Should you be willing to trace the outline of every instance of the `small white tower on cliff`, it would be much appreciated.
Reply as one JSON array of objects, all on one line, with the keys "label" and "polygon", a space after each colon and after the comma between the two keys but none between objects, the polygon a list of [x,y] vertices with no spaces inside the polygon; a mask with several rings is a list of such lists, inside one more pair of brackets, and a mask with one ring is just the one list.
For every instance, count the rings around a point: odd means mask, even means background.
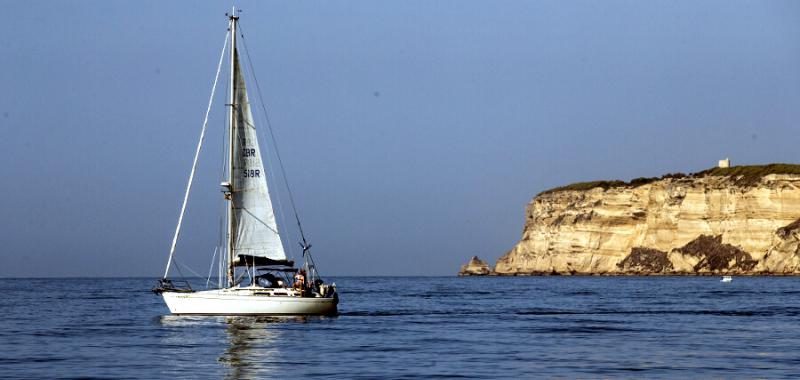
[{"label": "small white tower on cliff", "polygon": [[721,160],[718,161],[718,167],[721,168],[729,168],[730,166],[730,159],[728,158]]}]

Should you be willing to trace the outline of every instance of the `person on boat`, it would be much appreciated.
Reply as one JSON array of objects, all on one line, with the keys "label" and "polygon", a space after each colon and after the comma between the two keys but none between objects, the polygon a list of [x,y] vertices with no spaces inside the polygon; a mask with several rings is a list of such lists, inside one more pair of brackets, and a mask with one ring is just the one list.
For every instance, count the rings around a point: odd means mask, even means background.
[{"label": "person on boat", "polygon": [[294,287],[300,290],[304,290],[305,286],[305,280],[306,272],[303,268],[294,276],[295,280]]}]

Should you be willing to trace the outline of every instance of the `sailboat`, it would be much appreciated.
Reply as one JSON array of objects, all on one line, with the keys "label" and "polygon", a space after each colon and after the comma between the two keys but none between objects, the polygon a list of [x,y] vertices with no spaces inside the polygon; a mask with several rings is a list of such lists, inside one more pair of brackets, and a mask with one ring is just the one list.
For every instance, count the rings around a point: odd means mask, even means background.
[{"label": "sailboat", "polygon": [[[299,269],[287,257],[275,217],[260,149],[237,47],[237,26],[239,18],[235,9],[228,16],[229,24],[203,126],[197,147],[164,275],[153,290],[157,294],[161,295],[171,313],[181,315],[323,315],[337,313],[338,295],[335,284],[326,284],[319,275],[310,252],[310,244],[306,241],[288,184],[286,186],[300,233],[303,261]],[[223,245],[220,249],[219,280],[216,288],[195,291],[187,281],[173,280],[167,276],[174,261],[175,250],[193,181],[199,155],[201,150],[219,76],[228,43],[230,43],[230,95],[228,107],[226,174],[221,184],[225,205],[225,224],[227,228]]]}]

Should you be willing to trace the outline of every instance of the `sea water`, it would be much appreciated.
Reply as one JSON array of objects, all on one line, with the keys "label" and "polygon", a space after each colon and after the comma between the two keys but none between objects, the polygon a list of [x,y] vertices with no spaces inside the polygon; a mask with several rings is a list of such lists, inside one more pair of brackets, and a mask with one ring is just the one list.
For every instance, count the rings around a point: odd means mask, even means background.
[{"label": "sea water", "polygon": [[552,277],[329,277],[338,284],[341,301],[338,317],[171,317],[161,298],[148,291],[156,279],[0,279],[0,377],[13,378],[374,378],[800,378],[800,277],[735,277],[732,283],[719,283],[719,277]]}]

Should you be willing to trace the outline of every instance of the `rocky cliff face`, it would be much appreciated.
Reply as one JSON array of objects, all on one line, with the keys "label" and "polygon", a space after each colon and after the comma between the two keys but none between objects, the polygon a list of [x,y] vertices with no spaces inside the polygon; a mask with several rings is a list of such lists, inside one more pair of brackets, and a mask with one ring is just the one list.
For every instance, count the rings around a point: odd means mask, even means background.
[{"label": "rocky cliff face", "polygon": [[757,175],[737,174],[736,167],[720,172],[714,170],[689,176],[682,175],[637,181],[592,183],[556,189],[538,195],[528,205],[525,225],[521,241],[496,262],[495,272],[501,274],[800,274],[800,173],[765,174],[763,170]]}]

